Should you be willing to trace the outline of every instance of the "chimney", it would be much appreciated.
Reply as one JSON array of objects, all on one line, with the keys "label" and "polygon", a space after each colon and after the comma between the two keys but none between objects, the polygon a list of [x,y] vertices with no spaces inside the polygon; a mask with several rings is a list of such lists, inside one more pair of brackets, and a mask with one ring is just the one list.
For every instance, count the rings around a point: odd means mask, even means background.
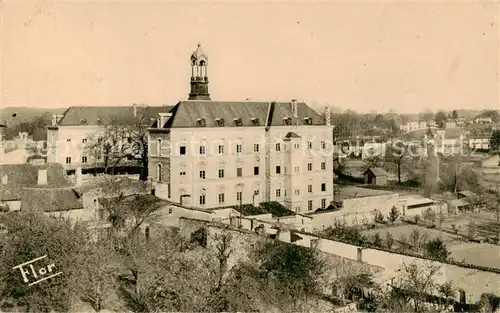
[{"label": "chimney", "polygon": [[75,182],[76,186],[81,186],[82,184],[82,169],[83,168],[79,167],[75,169]]},{"label": "chimney", "polygon": [[56,126],[57,124],[57,120],[58,116],[57,114],[53,114],[52,117],[52,126]]},{"label": "chimney", "polygon": [[133,104],[133,116],[134,118],[137,117],[137,104]]},{"label": "chimney", "polygon": [[328,126],[332,125],[331,124],[331,118],[330,107],[325,107],[325,124]]},{"label": "chimney", "polygon": [[294,117],[297,117],[297,101],[296,99],[292,99],[291,102],[291,110]]},{"label": "chimney", "polygon": [[38,185],[46,185],[48,184],[47,179],[47,169],[39,169],[38,172]]}]

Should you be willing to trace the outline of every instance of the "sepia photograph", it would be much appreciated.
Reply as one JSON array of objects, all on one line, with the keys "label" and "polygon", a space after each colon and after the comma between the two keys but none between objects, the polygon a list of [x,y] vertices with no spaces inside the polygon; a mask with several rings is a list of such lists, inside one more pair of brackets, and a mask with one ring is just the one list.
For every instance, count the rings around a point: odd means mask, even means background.
[{"label": "sepia photograph", "polygon": [[440,313],[449,312],[500,313],[500,2],[496,0],[350,0],[298,1],[217,0],[182,1],[154,0],[0,0],[0,313],[152,313],[175,312],[348,313],[355,312]]}]

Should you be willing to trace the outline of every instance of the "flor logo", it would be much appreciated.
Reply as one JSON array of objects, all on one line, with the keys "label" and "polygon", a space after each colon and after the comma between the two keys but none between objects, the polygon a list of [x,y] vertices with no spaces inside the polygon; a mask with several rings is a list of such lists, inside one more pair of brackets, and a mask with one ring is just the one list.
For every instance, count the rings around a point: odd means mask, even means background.
[{"label": "flor logo", "polygon": [[36,262],[46,258],[47,254],[43,256],[13,267],[13,269],[19,269],[24,282],[31,286],[51,278],[62,274],[62,272],[56,272],[55,264],[54,263],[43,265],[43,263],[39,262],[38,265],[34,264]]}]

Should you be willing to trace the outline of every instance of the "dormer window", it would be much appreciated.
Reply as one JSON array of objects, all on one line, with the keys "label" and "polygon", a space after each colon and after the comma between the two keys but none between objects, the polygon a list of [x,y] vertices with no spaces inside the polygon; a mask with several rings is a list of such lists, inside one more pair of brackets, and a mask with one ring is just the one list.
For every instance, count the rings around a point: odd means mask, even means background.
[{"label": "dormer window", "polygon": [[201,127],[205,127],[206,125],[206,120],[203,118],[199,118],[201,119],[197,119],[197,126]]},{"label": "dormer window", "polygon": [[84,118],[80,120],[80,123],[83,124],[87,124],[87,119]]},{"label": "dormer window", "polygon": [[97,120],[97,124],[100,124],[102,121],[100,117],[98,117]]},{"label": "dormer window", "polygon": [[312,125],[312,118],[310,117],[305,117],[304,120],[305,124],[308,125]]},{"label": "dormer window", "polygon": [[252,118],[251,120],[253,125],[256,126],[260,125],[259,124],[259,118]]},{"label": "dormer window", "polygon": [[224,125],[224,119],[220,118],[218,118],[217,117],[216,122],[219,127],[223,127]]},{"label": "dormer window", "polygon": [[1,182],[2,185],[7,185],[8,181],[8,176],[4,174],[2,177]]},{"label": "dormer window", "polygon": [[235,125],[238,127],[242,126],[242,119],[240,118],[235,118],[234,121]]},{"label": "dormer window", "polygon": [[289,117],[285,118],[283,120],[284,125],[291,125],[291,118]]}]

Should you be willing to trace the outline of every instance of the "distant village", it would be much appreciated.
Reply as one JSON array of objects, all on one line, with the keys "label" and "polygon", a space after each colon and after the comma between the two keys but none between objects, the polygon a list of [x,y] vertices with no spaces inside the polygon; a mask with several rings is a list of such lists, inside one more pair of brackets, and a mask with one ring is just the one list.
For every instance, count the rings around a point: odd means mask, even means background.
[{"label": "distant village", "polygon": [[[497,111],[486,110],[474,116],[460,116],[460,112],[425,112],[416,120],[403,120],[394,113],[382,114],[332,113],[329,106],[320,111],[301,101],[268,102],[212,100],[208,88],[208,58],[199,44],[185,66],[191,66],[190,92],[185,101],[163,106],[134,105],[105,107],[71,106],[62,113],[43,117],[21,129],[14,116],[1,123],[2,135],[0,154],[0,228],[3,238],[1,260],[11,268],[22,263],[22,247],[34,246],[29,237],[51,244],[36,252],[48,254],[58,267],[57,257],[79,265],[76,255],[88,255],[88,272],[82,277],[63,268],[62,275],[40,283],[38,289],[24,289],[19,271],[10,271],[0,289],[6,295],[0,304],[12,309],[75,310],[148,312],[159,311],[246,311],[272,307],[277,313],[301,309],[319,312],[378,312],[390,310],[425,312],[499,310],[500,294],[500,118]],[[186,286],[182,273],[201,274],[202,269],[182,269],[167,283],[154,273],[167,272],[189,259],[200,261],[211,252],[219,274],[196,277],[200,283],[214,279],[214,289],[207,293],[206,303],[190,307],[184,304],[196,302],[195,281]],[[313,251],[328,264],[311,276],[289,278],[284,284],[280,279],[282,273],[269,255],[285,260],[286,254],[278,255],[279,249],[300,249],[294,260]],[[238,283],[230,286],[231,269],[253,259],[252,252],[261,243],[273,243],[272,253],[255,263],[259,270],[272,272],[277,282],[271,291],[250,274],[234,274]],[[60,306],[40,301],[43,287],[70,293],[80,285],[86,288],[73,292],[90,296]],[[132,274],[116,288],[114,281],[120,269],[107,270],[108,258],[126,248],[143,250],[127,250],[123,271]],[[48,238],[21,235],[35,215],[47,219],[32,228]],[[79,245],[78,251],[55,252],[57,244],[67,239]],[[132,241],[107,247],[115,233]],[[262,299],[273,292],[285,299],[283,305]],[[74,237],[77,225],[84,225],[91,237]],[[179,242],[171,243],[165,234],[174,229]],[[214,293],[225,300],[223,305],[210,298]],[[174,247],[179,259],[169,259]],[[255,294],[236,297],[235,291]],[[170,293],[158,287],[167,285],[174,291]],[[186,242],[204,247],[189,249]],[[108,238],[101,251],[100,238]],[[24,295],[25,301],[15,296],[16,291]],[[53,301],[58,296],[43,294]],[[26,221],[16,218],[27,213]],[[301,264],[309,274],[314,270]],[[119,296],[124,287],[128,296]],[[305,285],[314,280],[318,285]],[[128,306],[133,298],[135,307]]]}]

